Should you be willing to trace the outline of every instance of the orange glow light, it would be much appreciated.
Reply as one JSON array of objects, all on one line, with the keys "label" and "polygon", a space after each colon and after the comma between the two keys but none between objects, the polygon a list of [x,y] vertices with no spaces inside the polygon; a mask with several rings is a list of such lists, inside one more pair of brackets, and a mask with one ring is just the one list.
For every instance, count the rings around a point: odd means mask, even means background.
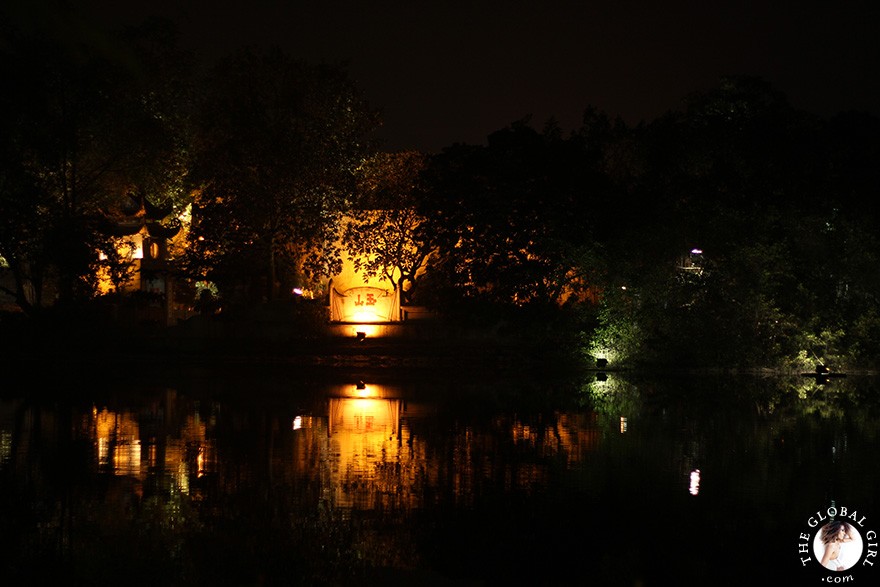
[{"label": "orange glow light", "polygon": [[359,333],[363,333],[367,338],[374,337],[378,331],[378,329],[376,326],[367,324],[360,323],[352,325],[351,330],[351,337],[357,337]]}]

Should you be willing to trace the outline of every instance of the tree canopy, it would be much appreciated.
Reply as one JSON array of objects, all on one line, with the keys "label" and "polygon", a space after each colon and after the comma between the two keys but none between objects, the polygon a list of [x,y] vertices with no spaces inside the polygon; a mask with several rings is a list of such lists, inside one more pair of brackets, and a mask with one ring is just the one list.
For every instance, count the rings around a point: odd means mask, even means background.
[{"label": "tree canopy", "polygon": [[186,197],[185,128],[185,102],[180,99],[186,80],[186,56],[176,49],[172,27],[158,21],[113,34],[100,35],[95,31],[72,28],[54,36],[45,28],[4,30],[0,67],[8,84],[0,100],[2,136],[0,180],[0,251],[15,281],[11,293],[24,311],[36,311],[47,303],[44,286],[54,287],[49,301],[69,302],[94,295],[97,252],[109,236],[100,230],[103,213],[132,192],[147,193],[157,199],[177,203]]},{"label": "tree canopy", "polygon": [[491,135],[486,146],[456,145],[434,157],[426,172],[426,184],[421,203],[423,214],[432,219],[439,245],[437,268],[446,284],[461,292],[462,296],[520,305],[538,301],[559,301],[575,280],[586,284],[595,245],[594,232],[604,191],[585,170],[593,164],[585,154],[581,141],[565,140],[552,127],[540,133],[521,121]]},{"label": "tree canopy", "polygon": [[339,218],[350,204],[356,169],[370,146],[364,141],[379,120],[341,66],[307,64],[289,57],[276,48],[244,50],[225,59],[211,71],[202,89],[196,125],[194,179],[200,187],[194,203],[190,270],[231,288],[244,289],[246,297],[272,299],[308,276],[329,274],[339,266],[339,252],[334,247]]},{"label": "tree canopy", "polygon": [[366,278],[378,277],[388,281],[393,289],[400,289],[405,302],[412,302],[416,294],[416,286],[420,277],[428,268],[428,264],[436,249],[435,234],[431,220],[420,213],[418,206],[418,192],[421,175],[426,165],[426,156],[418,151],[391,153],[380,152],[364,160],[359,169],[354,204],[343,225],[342,245],[354,268]]}]

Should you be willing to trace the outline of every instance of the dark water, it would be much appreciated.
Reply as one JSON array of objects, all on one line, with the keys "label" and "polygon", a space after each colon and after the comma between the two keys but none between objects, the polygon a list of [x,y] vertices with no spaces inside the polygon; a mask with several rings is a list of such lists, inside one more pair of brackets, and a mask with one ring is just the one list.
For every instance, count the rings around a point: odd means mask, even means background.
[{"label": "dark water", "polygon": [[[44,379],[5,387],[0,409],[0,514],[4,584],[29,584],[60,579],[67,585],[660,585],[765,584],[771,577],[793,585],[818,584],[823,577],[872,585],[880,576],[869,564],[869,533],[880,526],[880,429],[877,380],[851,377],[820,385],[810,379],[700,378],[633,381],[610,373],[606,381],[479,381],[434,374],[396,380],[387,374],[330,376],[250,368],[153,378],[148,384],[138,374]],[[850,555],[855,566],[841,573],[823,572],[814,556],[802,553],[800,533],[816,534],[810,519],[833,505],[846,510],[862,541]]]}]

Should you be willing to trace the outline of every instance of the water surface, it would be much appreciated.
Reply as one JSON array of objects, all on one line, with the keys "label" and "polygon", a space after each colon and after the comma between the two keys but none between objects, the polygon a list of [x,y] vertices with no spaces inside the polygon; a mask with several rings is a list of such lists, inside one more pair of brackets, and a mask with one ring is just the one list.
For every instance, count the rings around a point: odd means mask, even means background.
[{"label": "water surface", "polygon": [[773,578],[815,584],[824,576],[815,559],[802,564],[798,538],[813,513],[832,504],[860,510],[862,536],[880,517],[880,443],[876,380],[850,377],[821,385],[810,379],[700,378],[635,380],[616,374],[573,381],[479,381],[434,374],[396,379],[387,373],[326,376],[281,369],[242,368],[154,378],[145,385],[137,377],[111,376],[90,384],[79,378],[8,387],[0,404],[0,507],[4,576],[22,582],[63,577],[66,584],[169,585],[484,585],[507,584],[570,585],[740,584]]}]

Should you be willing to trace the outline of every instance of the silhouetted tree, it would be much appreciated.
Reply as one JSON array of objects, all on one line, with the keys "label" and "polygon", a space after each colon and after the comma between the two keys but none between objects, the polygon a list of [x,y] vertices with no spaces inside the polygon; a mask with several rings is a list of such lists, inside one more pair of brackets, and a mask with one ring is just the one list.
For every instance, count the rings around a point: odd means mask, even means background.
[{"label": "silhouetted tree", "polygon": [[[865,198],[873,184],[868,166],[851,162],[869,160],[876,147],[876,129],[865,119],[855,128],[794,110],[781,95],[759,78],[724,78],[717,88],[691,96],[682,112],[672,112],[634,132],[639,173],[632,185],[634,196],[646,213],[609,253],[609,266],[621,266],[630,292],[638,292],[637,311],[627,314],[637,321],[643,349],[636,355],[668,362],[674,357],[689,364],[763,364],[798,355],[816,339],[839,358],[847,354],[843,346],[857,344],[848,334],[856,323],[864,333],[872,332],[878,282],[867,266],[877,258],[876,243],[860,214],[855,193]],[[680,270],[678,260],[694,247],[704,250],[700,271]],[[841,178],[840,168],[851,167]]]},{"label": "silhouetted tree", "polygon": [[595,260],[593,229],[600,200],[583,179],[580,144],[564,139],[553,127],[539,133],[521,121],[490,135],[487,146],[457,145],[432,158],[426,176],[425,216],[433,219],[440,247],[436,268],[443,280],[457,290],[459,296],[507,304],[556,303],[567,297],[572,287],[583,288],[588,265]]},{"label": "silhouetted tree", "polygon": [[300,63],[274,48],[245,50],[223,59],[209,74],[199,106],[196,175],[200,188],[194,204],[190,271],[222,284],[227,295],[238,285],[251,291],[245,295],[270,299],[286,289],[297,274],[332,274],[339,266],[339,253],[334,244],[340,215],[350,204],[355,169],[368,149],[365,139],[379,119],[341,67]]},{"label": "silhouetted tree", "polygon": [[426,156],[418,152],[409,151],[394,153],[379,153],[367,159],[359,169],[355,204],[344,224],[342,243],[356,271],[362,273],[365,278],[378,276],[390,282],[392,288],[400,288],[404,301],[409,304],[415,295],[417,283],[436,247],[435,232],[430,220],[417,210],[416,189],[420,175],[426,164]]}]

